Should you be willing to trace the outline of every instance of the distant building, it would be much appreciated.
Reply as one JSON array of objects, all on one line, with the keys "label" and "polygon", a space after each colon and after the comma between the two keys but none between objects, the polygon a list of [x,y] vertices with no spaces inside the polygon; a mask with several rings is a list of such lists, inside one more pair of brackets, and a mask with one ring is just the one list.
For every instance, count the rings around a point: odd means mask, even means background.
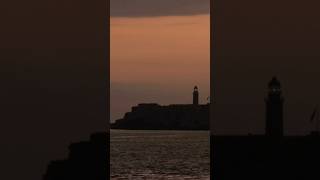
[{"label": "distant building", "polygon": [[198,87],[195,85],[193,93],[193,104],[174,104],[166,106],[162,106],[158,104],[154,103],[150,103],[138,104],[138,106],[133,106],[131,112],[126,113],[123,118],[118,120],[113,124],[111,126],[112,129],[133,129],[168,130],[209,130],[209,104],[199,104],[199,94]]}]

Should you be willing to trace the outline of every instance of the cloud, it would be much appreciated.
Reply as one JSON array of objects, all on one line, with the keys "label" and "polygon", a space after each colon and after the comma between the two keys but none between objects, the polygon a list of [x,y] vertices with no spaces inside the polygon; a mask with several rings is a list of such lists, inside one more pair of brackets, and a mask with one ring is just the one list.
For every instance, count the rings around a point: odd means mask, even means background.
[{"label": "cloud", "polygon": [[210,11],[210,0],[111,0],[110,4],[111,6],[111,17],[145,17],[166,16],[184,16],[189,15],[208,14]]}]

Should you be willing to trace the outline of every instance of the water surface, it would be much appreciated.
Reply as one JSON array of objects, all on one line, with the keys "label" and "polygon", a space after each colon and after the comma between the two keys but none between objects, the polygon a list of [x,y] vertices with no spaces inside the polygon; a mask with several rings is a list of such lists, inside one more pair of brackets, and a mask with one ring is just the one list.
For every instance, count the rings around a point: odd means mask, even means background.
[{"label": "water surface", "polygon": [[145,179],[161,179],[178,180],[182,179],[203,180],[210,180],[210,154],[209,131],[144,131],[122,130],[111,130],[110,164],[111,166],[111,180],[134,179],[134,180]]}]

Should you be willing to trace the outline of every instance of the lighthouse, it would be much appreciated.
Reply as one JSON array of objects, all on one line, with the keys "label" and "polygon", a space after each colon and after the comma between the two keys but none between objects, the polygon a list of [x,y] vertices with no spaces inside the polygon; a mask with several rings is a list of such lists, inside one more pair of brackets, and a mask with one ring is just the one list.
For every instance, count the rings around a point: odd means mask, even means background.
[{"label": "lighthouse", "polygon": [[267,137],[268,136],[274,136],[279,137],[283,136],[283,104],[284,98],[283,100],[282,94],[281,85],[279,81],[276,77],[273,77],[271,81],[269,82],[268,87],[268,94],[265,100],[266,106],[266,124],[265,129]]},{"label": "lighthouse", "polygon": [[194,87],[193,96],[193,105],[199,105],[199,94],[198,87],[196,86]]}]

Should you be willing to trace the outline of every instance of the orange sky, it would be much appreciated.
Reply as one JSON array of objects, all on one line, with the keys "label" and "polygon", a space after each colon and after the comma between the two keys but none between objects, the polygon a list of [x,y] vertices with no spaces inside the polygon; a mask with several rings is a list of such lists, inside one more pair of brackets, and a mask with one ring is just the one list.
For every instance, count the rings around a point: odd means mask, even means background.
[{"label": "orange sky", "polygon": [[[122,112],[129,110],[131,106],[136,105],[131,103],[150,102],[150,97],[141,98],[142,94],[147,94],[151,87],[156,88],[157,93],[153,93],[151,100],[162,104],[181,103],[190,103],[191,94],[194,85],[198,85],[202,96],[201,101],[206,103],[206,97],[209,96],[209,84],[210,62],[209,58],[210,54],[209,47],[210,40],[209,35],[209,15],[197,15],[193,16],[171,16],[140,18],[111,18],[111,111],[112,115],[111,119],[121,117]],[[121,95],[121,88],[131,89],[136,92],[132,94],[127,92]],[[114,87],[112,86],[119,86],[119,83],[121,87]],[[128,101],[123,97],[127,97]],[[169,97],[167,93],[171,94]]]}]

